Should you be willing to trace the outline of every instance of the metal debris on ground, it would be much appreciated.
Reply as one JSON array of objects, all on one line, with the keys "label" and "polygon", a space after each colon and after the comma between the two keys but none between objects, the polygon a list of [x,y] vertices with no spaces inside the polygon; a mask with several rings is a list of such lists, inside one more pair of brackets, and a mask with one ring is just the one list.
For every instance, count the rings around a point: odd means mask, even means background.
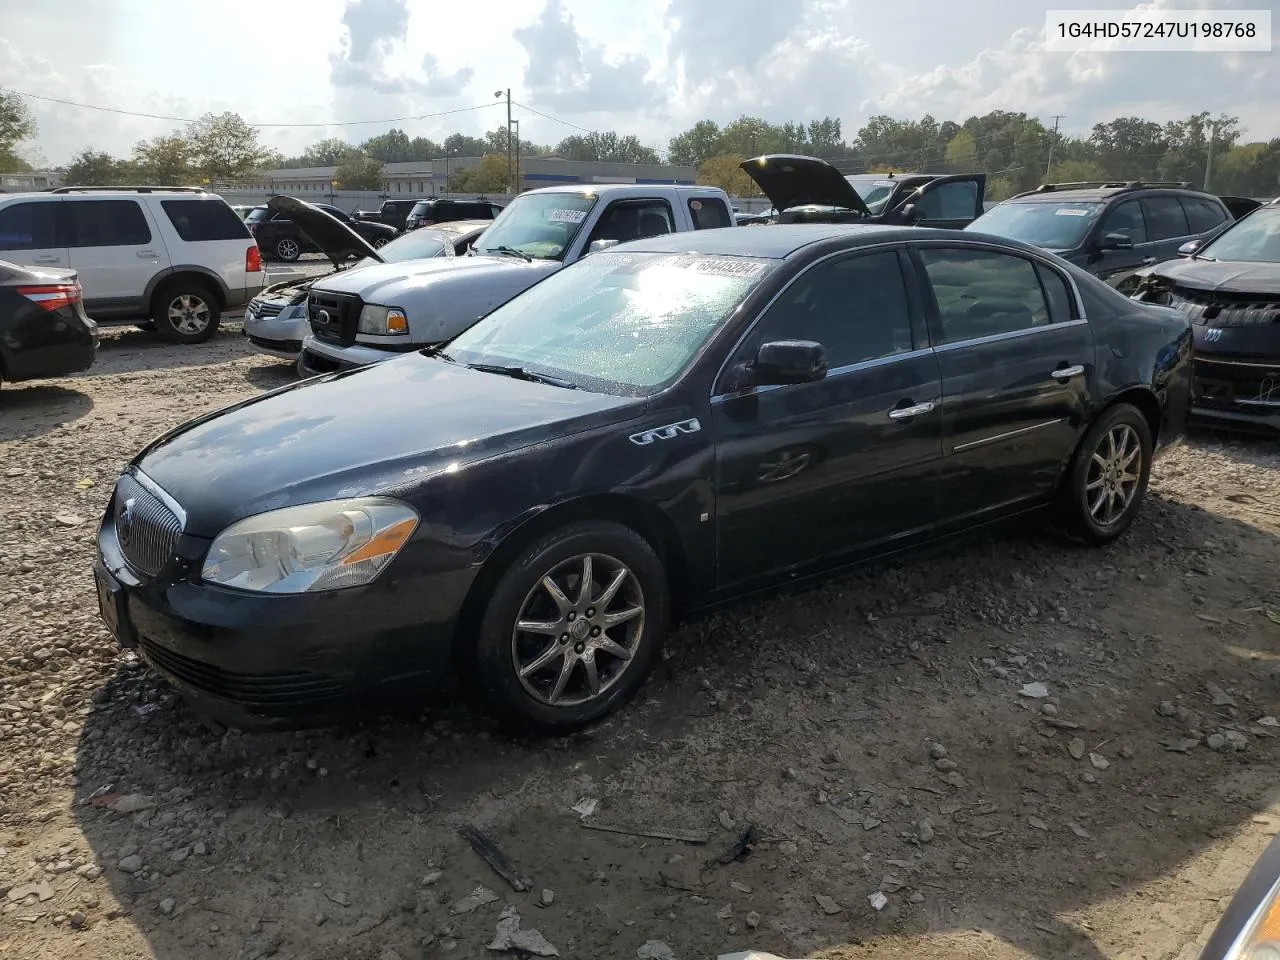
[{"label": "metal debris on ground", "polygon": [[732,844],[715,861],[721,865],[725,865],[745,859],[750,855],[759,839],[758,828],[753,824],[748,824],[740,833]]},{"label": "metal debris on ground", "polygon": [[510,951],[544,957],[560,957],[559,951],[536,929],[521,929],[519,915],[514,906],[507,906],[501,914],[496,926],[494,939],[488,946],[488,950],[501,952]]},{"label": "metal debris on ground", "polygon": [[472,893],[451,905],[450,914],[457,915],[472,912],[480,907],[497,901],[498,897],[495,893],[482,886],[478,886]]},{"label": "metal debris on ground", "polygon": [[633,836],[677,841],[697,845],[707,844],[710,835],[703,831],[693,831],[671,830],[655,827],[631,827],[583,821],[580,825],[587,829]]},{"label": "metal debris on ground", "polygon": [[466,839],[475,853],[484,861],[517,892],[529,891],[532,885],[530,881],[519,873],[516,867],[491,838],[472,825],[465,825],[460,830],[461,835]]},{"label": "metal debris on ground", "polygon": [[599,799],[588,797],[584,797],[571,807],[571,810],[579,815],[579,817],[584,819],[593,815],[597,808],[599,803]]}]

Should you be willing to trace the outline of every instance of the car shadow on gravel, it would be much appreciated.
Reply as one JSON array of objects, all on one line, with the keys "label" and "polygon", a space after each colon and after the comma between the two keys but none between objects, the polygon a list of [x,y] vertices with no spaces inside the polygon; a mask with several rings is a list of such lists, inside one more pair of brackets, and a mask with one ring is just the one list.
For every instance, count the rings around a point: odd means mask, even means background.
[{"label": "car shadow on gravel", "polygon": [[55,381],[30,381],[17,384],[4,384],[0,391],[0,417],[3,423],[4,438],[31,437],[49,432],[61,425],[80,419],[93,411],[94,402],[88,395],[76,389],[60,385]]},{"label": "car shadow on gravel", "polygon": [[[1108,956],[1130,932],[1105,929],[1108,902],[1128,891],[1159,890],[1184,866],[1274,801],[1279,739],[1254,721],[1277,711],[1280,629],[1267,618],[1280,541],[1255,526],[1153,496],[1126,540],[1102,551],[1070,547],[1028,523],[959,540],[829,581],[737,605],[680,627],[636,704],[582,735],[542,741],[511,737],[473,709],[446,699],[410,719],[355,720],[343,727],[284,733],[214,732],[129,656],[97,696],[78,747],[75,816],[126,918],[89,923],[136,923],[159,960],[236,956],[349,957],[483,956],[503,904],[512,904],[567,957],[631,958],[646,940],[662,940],[685,960],[751,947],[785,956],[1011,956],[1006,946],[1046,960]],[[518,893],[481,862],[457,831],[478,824],[531,884]],[[722,865],[715,860],[750,823],[757,828],[751,853]],[[709,841],[698,846],[634,833],[701,831]],[[462,910],[478,885],[494,891],[494,904]],[[585,797],[599,802],[585,820],[569,809]]]},{"label": "car shadow on gravel", "polygon": [[109,328],[104,331],[94,365],[80,377],[97,377],[117,375],[122,373],[156,371],[177,368],[204,367],[222,364],[233,357],[228,348],[235,349],[238,353],[244,341],[243,333],[238,324],[225,320],[218,330],[207,342],[192,344],[176,344],[165,339],[153,330],[130,327]]},{"label": "car shadow on gravel", "polygon": [[299,377],[294,363],[281,359],[277,361],[266,361],[245,371],[244,376],[249,383],[265,391],[270,391],[297,381]]}]

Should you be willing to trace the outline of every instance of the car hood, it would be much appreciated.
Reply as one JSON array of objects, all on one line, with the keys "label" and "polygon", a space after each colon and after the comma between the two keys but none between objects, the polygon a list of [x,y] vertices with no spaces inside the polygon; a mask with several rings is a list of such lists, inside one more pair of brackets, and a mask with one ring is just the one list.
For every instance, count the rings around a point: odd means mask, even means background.
[{"label": "car hood", "polygon": [[814,205],[847,208],[868,217],[871,213],[851,183],[832,165],[818,158],[796,155],[777,154],[761,156],[743,161],[739,167],[752,178],[779,212],[801,205]]},{"label": "car hood", "polygon": [[401,307],[411,311],[417,297],[427,290],[455,284],[481,284],[492,290],[514,295],[561,268],[562,262],[546,260],[527,262],[512,256],[478,256],[436,257],[424,260],[372,265],[347,273],[329,276],[314,285],[313,289],[358,295],[366,303]]},{"label": "car hood", "polygon": [[369,243],[343,223],[331,215],[303,201],[287,196],[278,196],[268,199],[267,208],[273,212],[282,214],[295,223],[335,265],[339,266],[349,257],[370,257],[380,262],[382,258]]},{"label": "car hood", "polygon": [[1147,273],[1173,285],[1205,291],[1280,296],[1280,263],[1266,262],[1215,261],[1203,259],[1186,258],[1167,262],[1150,268]]},{"label": "car hood", "polygon": [[133,463],[167,491],[187,513],[186,533],[210,538],[238,519],[285,506],[351,496],[397,494],[433,475],[455,472],[470,463],[641,414],[643,401],[563,388],[484,373],[415,353],[382,363],[293,384],[187,423],[151,443]]}]

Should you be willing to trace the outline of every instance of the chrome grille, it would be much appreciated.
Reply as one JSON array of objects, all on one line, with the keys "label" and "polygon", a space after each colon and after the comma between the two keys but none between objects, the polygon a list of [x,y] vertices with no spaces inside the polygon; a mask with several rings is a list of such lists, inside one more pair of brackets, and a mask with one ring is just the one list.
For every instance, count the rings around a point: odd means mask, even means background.
[{"label": "chrome grille", "polygon": [[115,533],[123,555],[130,565],[141,572],[153,576],[159,573],[175,555],[182,528],[181,520],[156,496],[130,475],[126,474],[119,479],[116,486],[114,506]]},{"label": "chrome grille", "polygon": [[1246,326],[1267,324],[1280,322],[1280,302],[1264,300],[1250,301],[1246,299],[1225,299],[1210,293],[1194,293],[1184,290],[1170,295],[1170,305],[1184,313],[1192,323],[1201,324],[1211,323],[1218,327]]},{"label": "chrome grille", "polygon": [[254,299],[246,309],[246,318],[251,319],[259,318],[263,319],[278,316],[283,310],[285,305],[281,303]]}]

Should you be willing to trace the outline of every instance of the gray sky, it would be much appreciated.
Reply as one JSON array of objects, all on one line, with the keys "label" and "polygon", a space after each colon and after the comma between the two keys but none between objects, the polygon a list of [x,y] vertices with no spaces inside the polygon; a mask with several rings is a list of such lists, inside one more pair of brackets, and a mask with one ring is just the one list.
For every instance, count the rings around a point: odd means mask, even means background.
[{"label": "gray sky", "polygon": [[[34,94],[147,113],[191,117],[230,109],[261,123],[353,121],[433,113],[484,104],[484,109],[397,124],[411,134],[438,138],[456,130],[477,134],[506,120],[493,91],[511,87],[515,99],[566,124],[517,108],[523,138],[551,144],[584,128],[633,133],[660,149],[671,135],[708,116],[724,124],[745,112],[777,122],[839,116],[847,139],[873,113],[956,120],[993,109],[1064,115],[1063,130],[1083,134],[1096,121],[1129,114],[1165,121],[1203,110],[1240,115],[1249,138],[1280,137],[1280,49],[1269,53],[1045,53],[1043,45],[1044,8],[1131,8],[1102,0],[1053,0],[1045,5],[1016,0],[636,0],[447,0],[220,0],[216,4],[160,0],[60,0],[55,4],[0,0],[0,86]],[[178,124],[35,102],[41,132],[35,162],[60,163],[87,146],[126,155],[136,140],[169,132]],[[263,141],[289,154],[322,136],[343,135],[356,141],[388,129],[388,123],[345,127],[265,128]],[[1213,8],[1273,9],[1273,28],[1280,28],[1279,0],[1214,0]],[[1209,7],[1209,3],[1161,0],[1142,6],[1170,8]]]}]

